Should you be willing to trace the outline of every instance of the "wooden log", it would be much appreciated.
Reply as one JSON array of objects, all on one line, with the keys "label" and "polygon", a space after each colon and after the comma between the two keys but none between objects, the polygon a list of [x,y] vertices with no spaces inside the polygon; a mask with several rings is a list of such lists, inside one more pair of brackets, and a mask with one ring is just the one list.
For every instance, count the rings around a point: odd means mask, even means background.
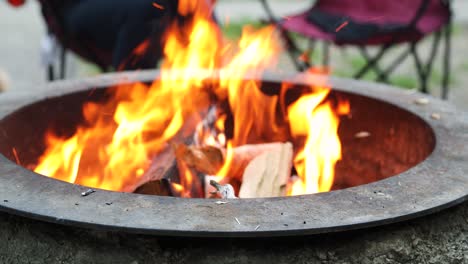
[{"label": "wooden log", "polygon": [[258,156],[252,160],[244,170],[242,184],[239,193],[239,198],[275,197],[286,195],[286,189],[288,181],[291,172],[293,160],[293,149],[292,144],[288,142],[280,145],[276,144],[274,148]]},{"label": "wooden log", "polygon": [[[177,195],[178,193],[170,189],[166,183],[161,183],[161,180],[165,179],[169,182],[183,182],[178,176],[186,173],[189,169],[191,174],[195,177],[192,188],[189,192],[192,197],[204,197],[206,191],[203,191],[201,178],[205,175],[215,175],[223,165],[227,150],[209,146],[196,147],[198,146],[188,146],[185,144],[174,144],[173,147],[167,147],[159,154],[154,158],[149,169],[142,177],[134,192],[137,193],[159,195]],[[276,152],[280,149],[288,148],[285,146],[290,146],[291,150],[291,157],[287,158],[291,163],[292,155],[292,147],[290,143],[272,143],[245,145],[237,147],[233,149],[233,158],[226,178],[220,184],[226,184],[233,180],[244,181],[244,172],[248,165],[257,157],[265,153]],[[288,168],[287,173],[288,177],[292,165],[288,166],[281,164],[282,168]]]},{"label": "wooden log", "polygon": [[292,148],[291,143],[287,143],[276,142],[274,143],[256,144],[252,144],[240,146],[233,149],[233,159],[230,167],[228,171],[228,177],[242,181],[243,180],[244,171],[251,161],[262,154],[284,148],[286,144]]},{"label": "wooden log", "polygon": [[[165,147],[153,158],[148,169],[147,170],[135,186],[134,193],[168,196],[178,196],[179,193],[172,188],[170,182],[180,182],[176,158],[173,147],[168,142]],[[196,126],[198,122],[198,118],[193,117],[187,119],[180,131],[176,134],[172,140],[172,142],[182,142],[185,144],[192,144]]]},{"label": "wooden log", "polygon": [[166,196],[173,196],[173,193],[170,188],[170,182],[178,182],[178,173],[175,155],[171,147],[167,146],[164,150],[154,157],[149,168],[140,179],[133,192],[140,194],[146,194]]},{"label": "wooden log", "polygon": [[192,167],[187,164],[183,158],[178,156],[178,153],[176,153],[176,158],[178,173],[180,176],[180,184],[183,189],[181,193],[182,197],[189,198],[205,198],[205,193],[204,189],[202,185],[204,178],[204,174],[197,171]]},{"label": "wooden log", "polygon": [[167,145],[167,147],[153,158],[150,166],[140,180],[140,185],[146,182],[164,179],[164,178],[169,179],[173,181],[177,181],[178,179],[177,171],[176,166],[176,160],[175,155],[171,147]]},{"label": "wooden log", "polygon": [[[207,175],[214,175],[220,170],[224,163],[227,155],[227,151],[228,150],[210,146],[204,146],[200,147],[196,146],[189,146],[182,144],[175,145],[176,158],[181,160],[188,166],[194,169],[195,171],[203,173]],[[228,170],[227,178],[241,180],[245,169],[250,162],[255,158],[260,155],[267,152],[276,150],[284,145],[283,143],[277,142],[275,143],[253,144],[245,145],[233,148],[233,156],[231,164]]]}]

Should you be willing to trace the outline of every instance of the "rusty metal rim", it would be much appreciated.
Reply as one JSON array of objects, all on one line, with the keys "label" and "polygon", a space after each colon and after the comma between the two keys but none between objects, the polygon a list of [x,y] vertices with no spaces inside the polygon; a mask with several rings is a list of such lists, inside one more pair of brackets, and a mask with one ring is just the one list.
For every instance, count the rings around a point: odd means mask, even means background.
[{"label": "rusty metal rim", "polygon": [[[0,211],[49,222],[94,229],[158,235],[205,237],[246,237],[306,235],[355,229],[393,223],[429,214],[468,200],[468,114],[459,112],[448,103],[416,92],[410,92],[380,84],[332,77],[331,84],[335,89],[385,101],[419,116],[433,128],[437,142],[435,149],[426,160],[402,174],[369,184],[326,193],[285,198],[247,199],[229,200],[227,204],[217,205],[214,200],[162,197],[113,192],[99,190],[84,198],[81,193],[89,188],[59,181],[39,175],[13,163],[0,155]],[[157,70],[125,73],[109,74],[87,79],[55,82],[47,85],[33,94],[5,94],[0,97],[0,119],[26,105],[43,99],[86,90],[114,85],[120,82],[149,81],[160,75]],[[274,76],[262,76],[263,80],[277,82],[286,79],[284,75],[275,74]],[[303,74],[292,81],[298,84],[308,84],[310,75]],[[418,105],[413,102],[420,98],[429,98],[430,104]],[[443,116],[440,120],[430,119],[433,112]]]}]

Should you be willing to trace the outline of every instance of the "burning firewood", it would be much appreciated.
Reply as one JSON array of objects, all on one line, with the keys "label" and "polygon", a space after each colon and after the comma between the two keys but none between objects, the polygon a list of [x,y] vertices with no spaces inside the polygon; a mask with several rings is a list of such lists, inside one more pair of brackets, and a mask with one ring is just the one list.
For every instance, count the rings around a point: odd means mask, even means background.
[{"label": "burning firewood", "polygon": [[168,146],[162,151],[154,157],[149,168],[141,178],[135,188],[134,193],[145,194],[168,196],[177,196],[178,192],[172,188],[171,182],[179,183],[180,179],[179,175],[183,175],[186,169],[192,169],[191,173],[196,176],[197,172],[206,173],[214,173],[222,166],[223,160],[223,155],[220,149],[212,147],[201,147],[189,146],[181,143]]},{"label": "burning firewood", "polygon": [[134,193],[143,194],[165,196],[174,196],[174,193],[171,187],[170,181],[178,181],[177,165],[175,160],[175,156],[171,148],[167,146],[167,148],[154,158],[153,159],[150,167],[146,173],[142,176],[135,188]]},{"label": "burning firewood", "polygon": [[286,188],[292,167],[293,149],[292,144],[288,142],[283,144],[277,144],[274,149],[268,151],[258,156],[250,161],[243,174],[243,178],[241,188],[239,194],[239,198],[271,197],[286,195]]},{"label": "burning firewood", "polygon": [[[134,192],[142,194],[165,195],[173,195],[176,193],[171,189],[170,182],[182,182],[178,176],[187,173],[194,175],[215,175],[223,165],[227,154],[227,150],[209,146],[188,146],[184,144],[178,144],[167,148],[154,158],[150,167],[143,176]],[[280,143],[276,143],[254,144],[241,146],[233,148],[233,154],[229,169],[226,178],[219,184],[223,186],[233,179],[243,181],[243,185],[252,185],[251,180],[257,176],[245,176],[248,175],[258,173],[265,182],[265,184],[270,183],[270,191],[266,191],[267,185],[262,185],[254,187],[244,187],[246,193],[253,193],[248,189],[259,188],[258,195],[271,196],[277,196],[272,193],[277,193],[281,195],[284,186],[288,179],[292,164],[292,147],[291,143]],[[197,178],[193,183],[199,193],[200,182]],[[207,191],[209,185],[205,183]],[[271,166],[271,164],[276,164],[279,166]],[[253,162],[256,158],[257,162]],[[166,182],[162,182],[164,178]],[[279,190],[274,192],[271,190]]]},{"label": "burning firewood", "polygon": [[[204,146],[200,147],[194,146],[187,146],[183,144],[179,144],[174,147],[175,151],[175,157],[183,162],[188,166],[199,172],[209,175],[215,175],[224,164],[227,150],[211,146]],[[233,148],[233,155],[230,167],[228,173],[228,178],[242,180],[242,176],[247,165],[255,158],[263,153],[276,150],[281,147],[284,143],[267,143],[263,144],[253,144],[245,145]]]},{"label": "burning firewood", "polygon": [[174,147],[175,153],[175,157],[185,162],[188,166],[193,168],[197,171],[207,174],[212,175],[219,171],[222,166],[224,162],[224,159],[222,150],[218,148],[210,146],[197,147],[195,146],[187,146],[184,144],[179,144]]},{"label": "burning firewood", "polygon": [[[152,160],[148,169],[147,170],[135,185],[134,193],[145,194],[168,196],[173,196],[178,192],[171,187],[171,182],[180,182],[175,152],[171,145],[167,144],[165,148],[156,155]],[[198,122],[196,118],[188,118],[183,127],[173,139],[178,142],[182,142],[191,143],[197,122]]]},{"label": "burning firewood", "polygon": [[[265,153],[272,152],[276,152],[284,148],[291,149],[292,152],[292,147],[291,143],[284,143],[276,142],[274,143],[256,144],[252,144],[240,146],[233,149],[233,159],[228,173],[229,177],[244,181],[243,180],[245,171],[248,165],[256,158],[260,156]],[[293,159],[291,157],[289,160]]]},{"label": "burning firewood", "polygon": [[134,193],[143,194],[153,195],[166,196],[174,196],[174,194],[170,184],[170,181],[167,179],[159,179],[161,180],[156,180],[150,181],[138,187],[134,192]]}]

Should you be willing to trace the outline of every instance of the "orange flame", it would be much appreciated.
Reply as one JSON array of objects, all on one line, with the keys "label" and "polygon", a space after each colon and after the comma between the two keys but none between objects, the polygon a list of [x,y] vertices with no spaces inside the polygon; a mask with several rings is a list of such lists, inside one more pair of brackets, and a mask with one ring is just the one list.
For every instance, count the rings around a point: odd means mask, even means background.
[{"label": "orange flame", "polygon": [[[230,108],[234,117],[234,129],[233,146],[237,146],[254,141],[264,141],[266,136],[265,131],[271,130],[275,132],[280,129],[276,126],[276,107],[278,103],[278,97],[274,96],[270,97],[261,92],[259,81],[253,80],[245,80],[245,76],[251,75],[255,77],[260,75],[266,69],[271,68],[277,63],[278,55],[281,49],[279,42],[273,41],[275,39],[275,28],[270,26],[256,32],[252,29],[248,27],[244,28],[243,34],[239,44],[239,51],[227,66],[223,69],[220,83],[221,89],[227,90],[227,96]],[[270,135],[276,134],[274,133],[267,133]]]},{"label": "orange flame", "polygon": [[[235,147],[246,144],[293,140],[296,146],[295,166],[300,178],[290,185],[289,195],[329,191],[333,183],[334,165],[341,156],[341,147],[337,133],[339,113],[349,111],[349,107],[341,105],[335,109],[326,99],[330,90],[326,83],[313,80],[314,84],[309,92],[285,108],[284,90],[280,95],[267,95],[262,92],[258,76],[265,70],[276,65],[281,48],[274,27],[267,27],[257,31],[246,27],[237,46],[224,44],[218,26],[211,20],[212,4],[205,0],[179,0],[178,14],[190,17],[190,23],[173,22],[166,33],[164,50],[165,58],[159,79],[149,86],[141,83],[120,86],[111,90],[111,99],[104,104],[88,103],[84,105],[83,112],[85,123],[77,128],[75,134],[68,138],[63,138],[47,132],[46,139],[47,149],[41,157],[35,171],[41,174],[70,182],[103,189],[132,192],[148,169],[151,159],[167,146],[189,119],[203,120],[202,111],[215,103],[226,102],[232,117],[232,138],[226,138],[225,124],[228,120],[226,113],[221,113],[212,125],[219,133],[206,135],[201,144],[227,145],[224,165],[217,174],[217,180],[229,179],[229,170],[232,165]],[[174,183],[172,187],[184,197],[189,197],[198,180],[189,168],[179,163],[180,183]]]}]

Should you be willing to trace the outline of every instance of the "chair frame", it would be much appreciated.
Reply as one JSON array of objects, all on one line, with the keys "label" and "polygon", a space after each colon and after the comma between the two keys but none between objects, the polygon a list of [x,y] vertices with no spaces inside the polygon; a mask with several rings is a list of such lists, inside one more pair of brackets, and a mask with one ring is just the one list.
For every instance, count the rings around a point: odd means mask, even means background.
[{"label": "chair frame", "polygon": [[[433,41],[430,51],[429,58],[424,62],[416,49],[421,40],[410,42],[398,43],[391,39],[387,44],[381,45],[378,51],[375,55],[370,55],[367,45],[351,45],[358,48],[360,53],[367,63],[358,70],[352,77],[356,79],[362,79],[364,75],[370,71],[376,72],[376,81],[388,83],[389,77],[392,73],[403,60],[409,57],[413,58],[419,80],[419,90],[424,93],[429,93],[428,83],[432,70],[433,63],[441,42],[442,38],[444,43],[442,64],[441,97],[447,100],[450,80],[450,65],[452,25],[452,12],[449,0],[439,0],[449,8],[450,16],[448,22],[440,29],[428,35],[433,35]],[[268,0],[259,0],[263,7],[267,15],[268,21],[266,22],[276,25],[290,58],[297,70],[304,71],[314,65],[309,59],[303,59],[304,51],[300,49],[298,45],[291,36],[288,31],[281,26],[281,22],[274,14]],[[309,45],[306,51],[313,51],[318,41],[323,41],[323,55],[322,62],[323,66],[329,66],[329,46],[334,42],[322,40],[317,40],[305,36],[309,41]],[[384,68],[379,64],[379,60],[393,47],[405,45],[406,44],[407,48]],[[414,28],[417,23],[427,9],[430,0],[423,0],[415,15],[407,26],[407,28]]]}]

